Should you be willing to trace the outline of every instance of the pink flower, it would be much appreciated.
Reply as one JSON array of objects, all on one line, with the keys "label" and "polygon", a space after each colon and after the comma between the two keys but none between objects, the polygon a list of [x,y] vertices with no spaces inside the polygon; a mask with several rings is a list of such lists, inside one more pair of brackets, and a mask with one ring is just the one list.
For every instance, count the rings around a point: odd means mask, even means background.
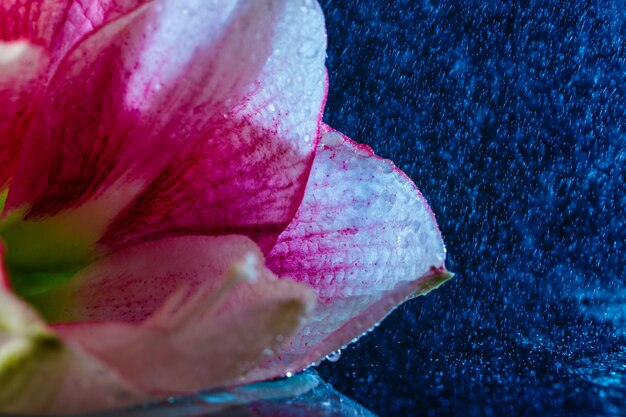
[{"label": "pink flower", "polygon": [[405,299],[428,291],[450,277],[444,267],[445,250],[434,217],[421,194],[400,170],[321,122],[327,86],[324,23],[319,7],[313,0],[94,0],[10,0],[0,3],[0,237],[3,243],[0,283],[0,411],[69,413],[112,408],[207,388],[236,385],[296,372],[337,350],[373,326]]}]

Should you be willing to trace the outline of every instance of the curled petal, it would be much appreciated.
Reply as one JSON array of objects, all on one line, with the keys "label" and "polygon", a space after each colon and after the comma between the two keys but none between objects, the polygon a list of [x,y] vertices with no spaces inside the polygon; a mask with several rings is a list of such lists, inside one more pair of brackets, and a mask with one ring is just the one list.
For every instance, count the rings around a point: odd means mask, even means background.
[{"label": "curled petal", "polygon": [[[262,254],[253,242],[242,236],[202,237],[175,238],[127,249],[124,253],[96,263],[85,271],[71,289],[80,295],[74,298],[82,319],[97,320],[53,325],[54,329],[69,343],[76,344],[135,384],[150,392],[164,394],[186,393],[201,389],[242,383],[241,377],[267,360],[292,334],[310,309],[315,297],[308,286],[288,280],[278,280],[263,265]],[[59,296],[53,296],[48,302],[53,303]],[[63,305],[73,308],[71,302]],[[65,301],[73,299],[65,296]]]},{"label": "curled petal", "polygon": [[[73,322],[118,321],[139,323],[147,319],[163,308],[164,303],[173,304],[172,298],[179,298],[178,306],[189,303],[193,295],[208,298],[218,293],[220,306],[228,305],[235,309],[248,303],[255,296],[251,294],[244,296],[242,292],[245,288],[255,288],[259,291],[272,291],[274,287],[291,284],[280,284],[269,270],[264,268],[263,257],[256,244],[246,237],[232,235],[215,237],[191,236],[164,239],[130,247],[92,264],[63,284],[43,294],[31,297],[30,301],[40,309],[50,323]],[[250,256],[256,263],[250,267],[255,279],[254,285],[235,285],[239,281],[231,279],[233,265]]]},{"label": "curled petal", "polygon": [[317,4],[301,0],[288,2],[276,20],[272,43],[272,53],[255,82],[251,84],[244,97],[233,109],[210,120],[208,132],[196,146],[180,154],[138,197],[131,207],[118,217],[101,243],[113,249],[137,242],[170,236],[189,234],[215,235],[236,233],[249,236],[267,251],[294,215],[301,199],[317,142],[321,114],[326,94],[327,83],[324,69],[325,39],[323,16]]},{"label": "curled petal", "polygon": [[66,344],[51,331],[33,309],[11,293],[6,274],[2,266],[2,252],[0,247],[0,387],[0,408],[3,412],[16,413],[74,413],[126,406],[149,398],[148,394],[137,389],[101,363],[78,348]]},{"label": "curled petal", "polygon": [[[140,322],[105,321],[56,324],[48,328],[34,311],[9,292],[6,277],[1,277],[4,284],[0,296],[0,381],[4,390],[0,392],[0,405],[3,411],[20,412],[56,412],[69,413],[119,407],[145,400],[192,392],[201,389],[243,383],[242,377],[272,356],[279,346],[286,342],[310,309],[315,298],[313,291],[306,286],[287,280],[278,280],[263,266],[262,253],[248,238],[234,236],[218,238],[182,238],[144,248],[144,260],[152,259],[157,267],[176,263],[179,267],[190,258],[180,258],[181,254],[199,246],[204,247],[206,257],[219,247],[228,249],[214,254],[215,265],[205,268],[206,262],[200,257],[191,267],[183,268],[170,277],[180,284],[179,291],[170,292],[164,301],[147,319]],[[102,272],[87,274],[101,291],[105,291],[101,276],[108,276],[111,281],[122,278],[122,287],[141,277],[125,277],[124,266],[111,259],[98,262],[91,268]],[[157,275],[153,290],[149,279],[145,279],[144,298],[163,296]],[[226,271],[223,277],[212,277],[206,273],[212,269]],[[144,278],[155,272],[147,267]],[[118,255],[117,261],[123,262],[128,259]],[[19,370],[15,368],[15,358],[19,359]],[[134,259],[141,264],[140,252]],[[160,252],[165,247],[170,250]]]},{"label": "curled petal", "polygon": [[259,300],[234,312],[215,318],[199,319],[182,323],[180,328],[168,332],[155,328],[124,323],[96,323],[92,324],[54,325],[55,329],[67,340],[80,346],[92,355],[147,391],[163,396],[190,393],[201,389],[237,385],[243,382],[242,376],[254,369],[274,355],[274,351],[288,338],[299,324],[306,310],[303,301],[286,295],[282,300]]},{"label": "curled petal", "polygon": [[397,305],[409,297],[426,292],[451,276],[444,268],[445,251],[436,222],[425,200],[409,179],[389,161],[376,157],[368,147],[356,144],[346,137],[327,128],[317,153],[302,204],[296,216],[268,255],[268,266],[279,275],[293,277],[312,286],[317,290],[319,302],[311,318],[281,355],[281,367],[290,362],[294,371],[303,368],[347,344],[380,321]]}]

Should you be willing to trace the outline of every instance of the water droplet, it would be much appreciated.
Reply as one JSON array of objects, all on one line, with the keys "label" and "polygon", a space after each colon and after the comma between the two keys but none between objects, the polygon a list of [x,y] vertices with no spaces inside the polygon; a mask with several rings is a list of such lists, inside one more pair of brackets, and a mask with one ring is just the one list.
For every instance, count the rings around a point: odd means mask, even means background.
[{"label": "water droplet", "polygon": [[292,372],[288,372],[284,375],[288,378],[291,378],[293,376]]},{"label": "water droplet", "polygon": [[330,362],[336,362],[340,359],[341,355],[341,349],[338,350],[326,356],[326,359]]},{"label": "water droplet", "polygon": [[364,145],[358,145],[354,147],[354,154],[358,156],[365,157],[369,157],[372,155],[371,154],[368,147]]},{"label": "water droplet", "polygon": [[336,132],[329,132],[331,133],[327,133],[324,137],[324,143],[328,145],[334,147],[341,145],[343,141],[342,135]]},{"label": "water droplet", "polygon": [[377,165],[377,170],[380,172],[387,174],[392,173],[394,169],[394,167],[392,163],[388,161],[384,161],[384,162]]},{"label": "water droplet", "polygon": [[276,108],[273,104],[269,104],[268,109],[269,112],[274,113],[276,112]]},{"label": "water droplet", "polygon": [[298,54],[303,58],[309,59],[314,58],[318,55],[319,51],[319,44],[316,39],[304,39],[302,43],[298,49]]}]

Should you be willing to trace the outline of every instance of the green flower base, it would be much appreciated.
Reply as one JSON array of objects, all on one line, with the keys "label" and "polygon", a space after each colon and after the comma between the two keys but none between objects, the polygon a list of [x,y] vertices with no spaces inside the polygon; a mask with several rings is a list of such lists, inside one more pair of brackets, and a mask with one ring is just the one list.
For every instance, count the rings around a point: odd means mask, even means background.
[{"label": "green flower base", "polygon": [[[151,403],[126,409],[80,415],[79,417],[220,417],[369,417],[376,417],[373,413],[334,390],[332,386],[323,381],[315,371],[309,370],[291,377],[274,381],[262,382],[226,390],[201,392],[195,395],[171,399],[157,403]],[[14,415],[0,414],[0,417],[17,417]]]}]

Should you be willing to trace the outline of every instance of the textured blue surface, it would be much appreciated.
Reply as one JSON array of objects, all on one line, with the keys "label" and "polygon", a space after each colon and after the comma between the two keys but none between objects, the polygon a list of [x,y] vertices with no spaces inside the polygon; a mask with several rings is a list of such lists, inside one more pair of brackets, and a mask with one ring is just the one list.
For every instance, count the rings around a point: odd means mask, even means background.
[{"label": "textured blue surface", "polygon": [[438,415],[469,416],[587,416],[626,415],[626,215],[626,4],[622,1],[367,1],[351,2],[323,0],[328,25],[330,90],[326,121],[358,141],[370,143],[379,154],[392,159],[412,177],[432,204],[448,247],[450,267],[458,276],[443,288],[400,308],[376,331],[345,351],[339,363],[320,366],[320,373],[338,389],[383,416]]},{"label": "textured blue surface", "polygon": [[[372,413],[339,393],[326,383],[314,372],[309,370],[292,377],[223,390],[212,390],[156,403],[149,403],[119,410],[82,414],[76,417],[375,417]],[[0,417],[44,417],[43,415],[31,416],[0,413]],[[59,415],[46,417],[65,417]]]}]

